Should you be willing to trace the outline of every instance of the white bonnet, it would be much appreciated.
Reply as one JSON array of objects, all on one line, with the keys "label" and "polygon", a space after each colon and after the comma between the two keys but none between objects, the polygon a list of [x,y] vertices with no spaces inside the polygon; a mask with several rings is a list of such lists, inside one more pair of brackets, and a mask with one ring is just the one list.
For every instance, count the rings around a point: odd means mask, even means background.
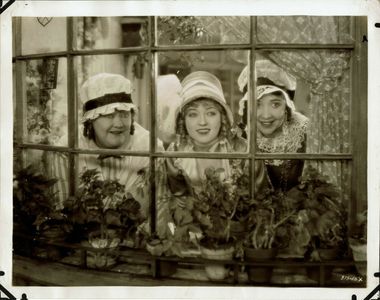
[{"label": "white bonnet", "polygon": [[226,102],[221,84],[218,78],[214,75],[208,72],[204,71],[196,71],[191,73],[184,78],[182,82],[182,90],[181,92],[182,102],[179,108],[177,110],[176,117],[185,105],[193,101],[201,98],[205,98],[213,100],[220,104],[224,108],[229,122],[232,127],[233,123],[233,117],[232,112]]},{"label": "white bonnet", "polygon": [[165,142],[168,143],[172,142],[175,138],[175,122],[176,112],[177,108],[181,105],[182,100],[180,94],[182,87],[180,82],[177,76],[173,74],[163,75],[157,78],[157,121],[158,137]]},{"label": "white bonnet", "polygon": [[117,74],[104,73],[100,73],[91,77],[82,85],[80,93],[80,98],[83,104],[83,113],[82,122],[89,120],[94,120],[100,116],[110,114],[118,110],[130,111],[132,109],[136,110],[136,106],[133,103],[131,97],[131,83],[128,79],[121,75]]}]

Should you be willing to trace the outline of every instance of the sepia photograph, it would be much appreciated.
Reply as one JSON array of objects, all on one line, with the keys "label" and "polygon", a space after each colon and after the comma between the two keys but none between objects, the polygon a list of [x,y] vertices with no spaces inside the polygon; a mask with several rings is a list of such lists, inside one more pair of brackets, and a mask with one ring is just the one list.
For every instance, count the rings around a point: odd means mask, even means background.
[{"label": "sepia photograph", "polygon": [[[366,265],[366,156],[354,154],[366,152],[366,120],[361,117],[366,110],[365,75],[367,49],[358,47],[356,39],[366,34],[366,17],[302,16],[219,16],[137,17],[17,17],[13,19],[14,47],[15,122],[14,175],[13,279],[15,285],[221,285],[298,286],[340,286],[365,285]],[[37,267],[44,272],[25,272]]]},{"label": "sepia photograph", "polygon": [[16,15],[11,16],[12,40],[12,99],[6,99],[13,110],[11,129],[12,154],[2,160],[12,161],[11,238],[11,269],[5,271],[18,291],[32,287],[139,287],[290,288],[297,293],[298,288],[321,288],[320,292],[330,290],[371,288],[373,274],[368,272],[367,253],[369,245],[367,241],[370,191],[368,187],[369,147],[368,129],[369,101],[368,17],[364,15],[257,15],[219,14],[199,15],[189,13],[185,15],[161,14],[138,14],[121,16],[87,15],[42,16]]}]

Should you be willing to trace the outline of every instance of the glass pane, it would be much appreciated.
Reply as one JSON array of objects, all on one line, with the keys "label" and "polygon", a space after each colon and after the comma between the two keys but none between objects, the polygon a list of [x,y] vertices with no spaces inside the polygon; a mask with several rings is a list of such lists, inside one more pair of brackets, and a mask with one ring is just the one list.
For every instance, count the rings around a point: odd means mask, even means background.
[{"label": "glass pane", "polygon": [[[313,50],[305,51],[285,51],[263,52],[258,57],[256,64],[256,74],[257,96],[259,100],[257,108],[257,141],[259,152],[270,153],[294,153],[298,152],[317,153],[349,153],[351,149],[350,109],[351,89],[350,52],[346,51]],[[239,78],[239,87],[247,100],[249,95],[246,91],[247,78],[249,78],[247,67],[242,72]],[[248,118],[246,101],[241,101],[241,123],[246,124]]]},{"label": "glass pane", "polygon": [[[233,135],[230,129],[235,128],[238,121],[239,102],[242,96],[238,89],[236,82],[240,72],[244,65],[241,61],[247,58],[249,53],[248,51],[188,51],[186,52],[167,52],[158,54],[159,72],[159,76],[157,82],[157,112],[158,136],[162,138],[167,145],[174,141],[175,135],[175,127],[177,108],[181,106],[182,99],[179,94],[182,88],[180,82],[184,80],[187,75],[196,71],[205,71],[212,74],[202,75],[193,74],[189,77],[193,80],[198,76],[206,76],[206,80],[217,81],[210,78],[216,76],[221,85],[222,91],[215,82],[211,84],[224,96],[225,100],[220,100],[222,116],[221,121],[226,126],[226,130],[222,130],[218,132],[218,136],[232,138]],[[232,151],[245,152],[246,149],[232,146]],[[195,87],[188,91],[192,93],[198,89]],[[215,125],[220,128],[220,122]],[[223,150],[214,150],[223,152]]]},{"label": "glass pane", "polygon": [[[57,212],[63,208],[63,189],[65,186],[58,176],[59,172],[55,172],[57,164],[56,155],[60,156],[60,153],[30,149],[20,150],[15,149],[16,154],[14,166],[13,193],[13,250],[15,254],[25,256],[37,256],[57,260],[63,257],[67,251],[63,251],[63,249],[45,245],[41,246],[36,243],[36,238],[41,238],[51,242],[58,242],[62,243],[67,238],[69,233],[65,229],[70,227],[70,222]],[[59,166],[59,170],[63,170],[67,169],[67,164],[63,159]]]},{"label": "glass pane", "polygon": [[[62,146],[67,145],[67,63],[66,58],[45,58],[47,59],[33,60],[22,62],[23,73],[25,77],[20,79],[24,88],[23,91],[25,107],[25,115],[26,123],[25,134],[26,142],[38,144],[44,144]],[[15,118],[15,122],[21,121]]]},{"label": "glass pane", "polygon": [[74,44],[77,49],[84,49],[88,50],[93,49],[102,49],[112,48],[131,47],[147,45],[148,37],[147,31],[148,17],[77,17],[73,19],[75,24]]},{"label": "glass pane", "polygon": [[[258,217],[261,224],[265,224],[266,218],[274,218],[274,224],[279,224],[274,233],[273,247],[278,249],[277,258],[295,258],[318,261],[337,260],[347,258],[349,232],[347,227],[349,223],[348,216],[351,209],[351,185],[352,175],[350,162],[342,161],[305,161],[303,173],[298,184],[291,181],[291,174],[287,171],[289,166],[293,165],[298,161],[292,160],[264,160],[269,176],[273,183],[280,181],[283,183],[287,180],[288,185],[282,189],[266,190],[256,196],[257,202],[253,204],[251,218],[253,227],[257,228]],[[326,284],[346,285],[343,275],[353,274],[357,277],[356,270],[348,268],[333,271],[338,276],[329,276],[329,272],[325,273]],[[276,284],[282,284],[288,282],[300,269],[291,269],[284,272],[283,268],[273,271],[271,283]],[[308,284],[318,283],[319,277],[314,275],[311,267],[306,274],[305,270],[299,274],[301,280]],[[256,230],[251,242],[254,246],[260,243],[260,231]],[[333,256],[328,257],[326,249],[336,249],[330,252]]]},{"label": "glass pane", "polygon": [[[92,227],[97,231],[103,228],[113,232],[117,232],[117,237],[119,241],[118,245],[134,248],[143,246],[142,242],[148,233],[149,229],[148,219],[149,209],[149,192],[150,188],[149,179],[149,157],[135,156],[113,156],[101,155],[79,154],[78,159],[79,181],[79,187],[84,189],[81,200],[90,209],[94,209],[92,218],[85,220],[86,224],[94,223]],[[137,234],[137,226],[141,226],[142,233]],[[95,200],[93,197],[95,192],[97,196]],[[91,244],[90,235],[87,240]],[[103,211],[109,211],[105,215]]]},{"label": "glass pane", "polygon": [[250,17],[246,16],[184,16],[180,17],[174,16],[157,17],[157,36],[158,44],[163,45],[178,45],[201,44],[236,44],[249,43],[250,21]]},{"label": "glass pane", "polygon": [[62,51],[66,51],[66,18],[62,17],[21,17],[22,53],[23,55],[41,53],[46,53]]},{"label": "glass pane", "polygon": [[[195,234],[199,240],[203,235],[203,244],[209,242],[214,238],[221,243],[229,236],[244,236],[244,227],[246,219],[246,205],[250,201],[249,161],[242,159],[214,159],[184,158],[168,158],[156,160],[156,187],[157,233],[161,238],[165,237],[174,241],[174,245],[167,251],[167,255],[172,254],[180,256],[200,256],[199,248],[193,244]],[[213,230],[206,224],[207,220],[213,224]],[[262,182],[256,181],[256,185],[261,186]]]},{"label": "glass pane", "polygon": [[14,174],[18,179],[18,183],[14,185],[15,191],[16,192],[18,188],[24,195],[32,200],[36,201],[36,203],[30,203],[31,206],[38,204],[41,211],[37,210],[33,211],[34,216],[44,212],[43,208],[43,203],[37,203],[40,194],[42,198],[48,195],[52,198],[43,199],[48,206],[47,209],[51,211],[62,208],[67,198],[68,190],[67,180],[63,174],[67,174],[68,166],[67,156],[60,152],[56,152],[33,149],[25,149],[23,150],[15,149],[14,162]]},{"label": "glass pane", "polygon": [[351,17],[343,16],[271,16],[258,16],[256,25],[257,27],[257,38],[259,42],[264,43],[320,43],[324,44],[333,43],[353,43],[353,38],[350,32]]},{"label": "glass pane", "polygon": [[[90,100],[104,96],[104,94],[116,94],[122,92],[131,93],[131,100],[135,106],[133,115],[135,132],[133,134],[135,145],[125,144],[126,150],[145,151],[149,151],[149,129],[150,119],[149,110],[150,88],[149,82],[150,74],[148,68],[147,60],[143,54],[137,55],[104,55],[84,56],[76,57],[74,61],[77,72],[76,80],[79,102],[79,140],[83,139],[83,126],[82,121],[89,120],[95,120],[97,116],[111,113],[115,111],[115,104],[103,105],[98,108],[89,109],[85,118],[83,114],[83,105]],[[122,131],[129,136],[133,131],[131,128],[131,119],[123,125]],[[86,147],[87,142],[80,143],[80,147]],[[123,77],[117,76],[122,75]]]}]

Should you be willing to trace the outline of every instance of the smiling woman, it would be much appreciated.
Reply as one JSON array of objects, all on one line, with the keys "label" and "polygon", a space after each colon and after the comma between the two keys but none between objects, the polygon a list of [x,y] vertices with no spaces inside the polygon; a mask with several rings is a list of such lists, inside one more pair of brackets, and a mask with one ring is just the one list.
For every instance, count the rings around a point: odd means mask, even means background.
[{"label": "smiling woman", "polygon": [[133,110],[131,111],[115,111],[114,113],[98,117],[97,119],[93,121],[93,127],[95,134],[95,142],[99,147],[104,148],[118,148],[128,141],[128,137],[133,133]]},{"label": "smiling woman", "polygon": [[[183,79],[181,95],[182,99],[181,105],[177,108],[176,117],[176,125],[177,141],[168,146],[168,151],[194,152],[220,152],[224,153],[235,152],[247,152],[247,142],[243,139],[237,136],[236,132],[232,130],[233,122],[233,116],[230,108],[226,103],[222,87],[218,78],[214,75],[205,71],[196,71],[191,73]],[[219,174],[222,178],[227,179],[231,176],[231,171],[230,160],[226,159],[185,159],[167,160],[169,176],[176,176],[178,172],[183,173],[190,179],[193,188],[197,189],[205,178],[205,170],[209,167],[216,169],[223,169],[223,173]],[[256,189],[259,189],[265,182],[265,175],[262,163],[256,164]],[[242,163],[241,168],[247,170],[249,169]]]}]

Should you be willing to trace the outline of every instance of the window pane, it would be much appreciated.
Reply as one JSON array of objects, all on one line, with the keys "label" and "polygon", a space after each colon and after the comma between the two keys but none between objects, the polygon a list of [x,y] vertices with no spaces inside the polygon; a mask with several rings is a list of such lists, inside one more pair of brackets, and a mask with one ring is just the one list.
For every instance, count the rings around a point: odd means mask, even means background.
[{"label": "window pane", "polygon": [[236,44],[249,43],[250,19],[248,16],[227,16],[223,17],[215,16],[185,16],[179,17],[173,16],[157,17],[157,36],[158,44],[163,45],[178,45],[201,44]]},{"label": "window pane", "polygon": [[[264,160],[269,177],[275,190],[258,194],[256,199],[265,200],[257,205],[264,210],[267,202],[274,211],[275,222],[283,221],[277,231],[275,242],[279,251],[276,257],[296,257],[310,259],[323,259],[323,248],[335,248],[341,254],[333,259],[340,259],[348,249],[348,232],[349,216],[352,209],[351,204],[351,184],[352,178],[351,163],[346,161],[304,161],[303,175],[293,172],[293,166],[297,164],[299,160]],[[286,279],[275,272],[271,279],[273,284],[285,283]],[[295,179],[300,175],[299,181]],[[310,278],[316,280],[319,278]]]},{"label": "window pane", "polygon": [[[248,51],[184,51],[182,52],[164,52],[158,54],[159,72],[159,76],[157,82],[157,108],[158,116],[157,120],[158,128],[158,136],[162,138],[167,145],[174,141],[175,133],[175,125],[176,110],[181,104],[182,100],[179,94],[181,89],[180,82],[189,74],[196,71],[206,71],[217,77],[221,84],[223,93],[227,104],[226,108],[222,111],[232,110],[233,127],[236,127],[238,119],[239,102],[242,96],[238,89],[237,81],[238,75],[245,65],[241,62],[248,57]],[[241,152],[246,152],[241,148],[234,150]],[[228,135],[231,130],[227,130]],[[208,78],[213,75],[207,75]],[[227,119],[229,114],[227,111]]]},{"label": "window pane", "polygon": [[78,17],[73,20],[75,25],[74,44],[77,49],[102,49],[113,48],[130,47],[147,45],[148,37],[147,31],[148,17]]},{"label": "window pane", "polygon": [[[117,156],[81,154],[78,157],[79,180],[78,185],[83,192],[81,198],[77,198],[89,212],[87,218],[83,221],[88,230],[80,236],[81,244],[96,248],[101,239],[101,231],[104,236],[108,236],[109,242],[113,244],[113,250],[122,250],[126,248],[145,248],[144,242],[149,232],[149,192],[150,188],[149,179],[149,157]],[[87,262],[91,268],[98,268],[101,262],[120,267],[123,260],[121,255],[110,252],[110,256],[98,257],[95,252],[88,251]],[[95,200],[93,197],[95,192],[97,196]]]},{"label": "window pane", "polygon": [[[86,98],[93,97],[97,98],[103,96],[104,92],[109,93],[113,90],[112,86],[116,88],[115,93],[120,92],[127,78],[130,82],[132,91],[131,95],[132,101],[136,108],[133,116],[135,123],[135,140],[138,134],[149,136],[148,132],[150,124],[149,106],[150,92],[149,80],[150,76],[147,60],[144,54],[137,55],[104,55],[84,56],[76,57],[74,61],[77,72],[76,80],[79,103],[79,110],[78,115],[80,124],[79,129],[80,140],[83,134],[83,128],[81,122],[83,118],[82,105],[90,99]],[[134,150],[149,151],[149,139],[147,136],[145,142],[137,147],[133,147],[128,150]],[[113,85],[107,85],[109,78],[114,76],[109,74],[118,74],[125,77],[120,83],[120,78],[111,84]],[[99,109],[95,111],[96,115],[110,113],[110,111]],[[90,83],[86,88],[86,93],[82,88],[87,79]]]},{"label": "window pane", "polygon": [[[33,60],[22,62],[23,73],[25,77],[21,78],[23,89],[23,99],[20,99],[19,105],[24,101],[24,111],[26,123],[26,128],[24,128],[25,136],[25,141],[30,143],[63,146],[67,145],[67,62],[65,58],[45,58],[47,59]],[[19,119],[15,118],[15,122],[19,122]]]},{"label": "window pane", "polygon": [[[44,205],[37,200],[40,194],[42,198],[48,196],[52,198],[45,198],[41,201],[47,201],[48,209],[54,210],[62,208],[68,196],[68,182],[67,177],[68,171],[67,156],[63,153],[59,152],[45,151],[35,149],[15,150],[14,174],[17,176],[21,176],[19,182],[22,178],[22,184],[17,185],[26,196],[30,198],[30,202],[35,201],[32,205]],[[44,208],[41,206],[33,211],[31,217],[44,212],[37,210]],[[53,179],[56,179],[57,181],[48,182]]]},{"label": "window pane", "polygon": [[[259,100],[257,108],[257,143],[260,152],[269,153],[293,153],[297,152],[318,153],[349,153],[351,149],[351,131],[350,127],[351,101],[351,85],[350,52],[346,51],[312,50],[303,51],[283,51],[263,52],[257,57],[256,66],[256,74],[257,96]],[[246,92],[247,74],[247,67],[239,76],[239,87],[247,100],[250,95]],[[242,101],[240,110],[242,123],[248,123],[247,102]]]},{"label": "window pane", "polygon": [[[134,201],[129,201],[131,211],[123,211],[128,218],[130,212],[137,215],[130,215],[130,223],[133,221],[133,217],[138,218],[135,225],[139,225],[145,220],[146,222],[149,212],[149,157],[139,156],[113,156],[103,155],[78,154],[79,187],[83,184],[86,175],[92,177],[90,178],[101,180],[102,188],[103,205],[114,208],[115,206],[126,200],[119,196],[111,194],[112,200],[106,199],[107,193],[114,190],[107,190],[107,181],[116,182],[122,185],[120,190],[121,196],[125,196],[129,199],[134,199]],[[149,227],[147,223],[143,230],[148,230]],[[115,224],[105,224],[110,225],[111,229]],[[90,196],[92,191],[88,191]]]},{"label": "window pane", "polygon": [[66,50],[66,18],[62,17],[22,17],[21,22],[21,33],[22,37],[21,41],[22,51],[22,55],[41,53],[57,52]]},{"label": "window pane", "polygon": [[[226,228],[232,221],[230,235],[235,237],[244,235],[245,222],[247,217],[247,206],[250,200],[249,161],[242,159],[215,159],[185,158],[166,158],[156,160],[156,199],[157,223],[156,227],[158,235],[164,237],[173,236],[175,245],[165,254],[173,254],[181,257],[185,256],[200,256],[199,247],[194,245],[194,234],[200,239],[200,231],[206,241],[216,234],[215,230],[226,234],[230,228]],[[208,220],[213,223],[214,229],[210,229],[204,222]],[[263,181],[256,180],[256,185],[262,187]],[[214,211],[218,211],[218,215],[213,215]],[[221,240],[227,236],[221,236]]]},{"label": "window pane", "polygon": [[257,38],[259,42],[264,43],[320,43],[324,44],[333,43],[353,43],[353,38],[350,32],[350,24],[351,18],[344,16],[335,17],[331,16],[258,16],[256,25],[257,27]]}]

